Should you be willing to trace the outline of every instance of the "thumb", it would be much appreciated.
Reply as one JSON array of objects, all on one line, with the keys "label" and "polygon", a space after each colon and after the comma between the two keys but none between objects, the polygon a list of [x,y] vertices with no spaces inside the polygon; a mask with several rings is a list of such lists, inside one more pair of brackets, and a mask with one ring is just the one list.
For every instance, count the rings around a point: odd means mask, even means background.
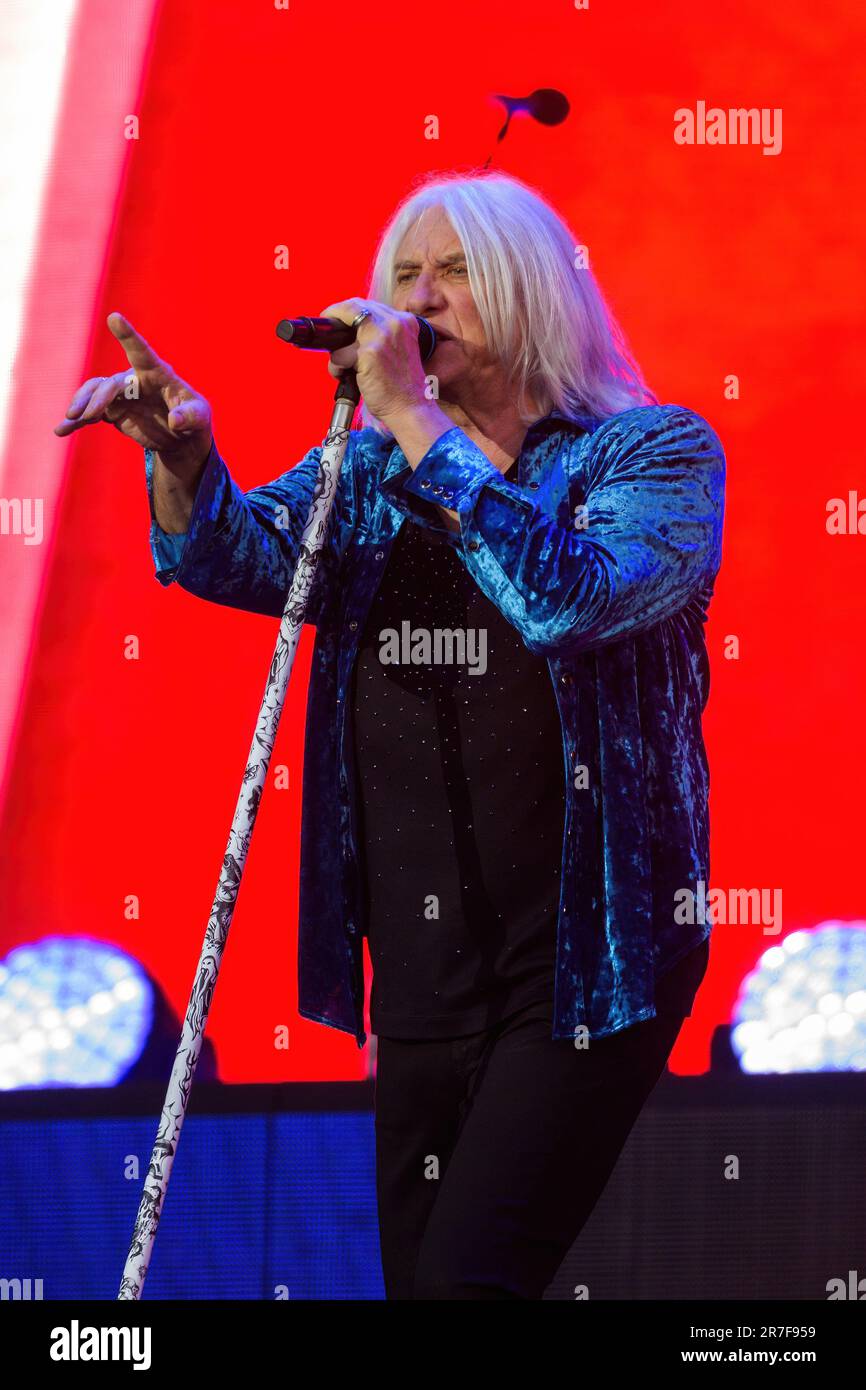
[{"label": "thumb", "polygon": [[193,400],[184,402],[170,411],[168,417],[169,428],[174,431],[190,431],[206,428],[208,423],[207,416],[207,409],[204,402]]}]

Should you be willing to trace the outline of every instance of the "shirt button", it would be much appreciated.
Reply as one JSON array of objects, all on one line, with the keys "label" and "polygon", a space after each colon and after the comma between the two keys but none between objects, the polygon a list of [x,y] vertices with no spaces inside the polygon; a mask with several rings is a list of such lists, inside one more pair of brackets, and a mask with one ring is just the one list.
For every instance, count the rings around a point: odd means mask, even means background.
[{"label": "shirt button", "polygon": [[426,489],[430,487],[430,480],[423,480],[421,484],[422,488]]},{"label": "shirt button", "polygon": [[566,685],[570,684],[572,681],[572,674],[567,672],[561,675],[560,680],[561,684]]},{"label": "shirt button", "polygon": [[531,481],[527,486],[532,490],[537,490],[539,486],[538,481]]},{"label": "shirt button", "polygon": [[353,921],[348,921],[346,924],[346,929],[349,934],[354,935],[356,930],[355,925]]},{"label": "shirt button", "polygon": [[438,494],[442,492],[442,485],[436,485],[433,489],[434,493]]},{"label": "shirt button", "polygon": [[480,547],[480,542],[473,540],[468,543],[467,549],[473,552],[478,551]]},{"label": "shirt button", "polygon": [[384,551],[380,550],[375,553],[374,559],[378,561],[382,560],[384,556]]},{"label": "shirt button", "polygon": [[357,620],[351,620],[348,624],[350,631],[355,631],[358,626]]}]

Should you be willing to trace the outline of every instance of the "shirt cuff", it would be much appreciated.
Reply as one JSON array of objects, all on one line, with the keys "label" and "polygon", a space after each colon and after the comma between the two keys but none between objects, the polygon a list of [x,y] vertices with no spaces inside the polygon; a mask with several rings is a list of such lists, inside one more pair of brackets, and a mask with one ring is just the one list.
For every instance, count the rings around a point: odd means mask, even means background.
[{"label": "shirt cuff", "polygon": [[441,435],[424,455],[413,471],[409,465],[380,484],[380,490],[390,502],[413,519],[434,529],[444,529],[436,509],[438,505],[457,512],[461,519],[470,514],[480,491],[487,484],[501,481],[501,474],[476,444],[468,438],[460,427],[454,426]]},{"label": "shirt cuff", "polygon": [[386,499],[412,520],[433,530],[453,534],[442,524],[436,506],[447,507],[459,516],[461,540],[477,551],[481,542],[513,528],[516,509],[520,517],[520,524],[526,524],[535,508],[531,501],[512,482],[508,482],[477,445],[457,425],[437,438],[413,472],[408,465],[378,486]]},{"label": "shirt cuff", "polygon": [[227,524],[223,516],[224,506],[230,492],[227,470],[213,440],[198,486],[187,532],[181,533],[167,533],[158,524],[155,513],[153,489],[154,450],[145,448],[145,472],[150,518],[150,546],[157,578],[165,587],[175,581],[183,565],[189,562],[190,555],[211,542]]}]

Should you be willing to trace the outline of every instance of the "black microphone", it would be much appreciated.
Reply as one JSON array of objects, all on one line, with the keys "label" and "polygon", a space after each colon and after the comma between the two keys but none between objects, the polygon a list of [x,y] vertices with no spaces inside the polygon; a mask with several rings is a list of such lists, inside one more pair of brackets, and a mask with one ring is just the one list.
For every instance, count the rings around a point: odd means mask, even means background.
[{"label": "black microphone", "polygon": [[[356,327],[333,318],[304,317],[280,320],[276,328],[276,333],[284,341],[300,348],[331,352],[354,342],[360,324]],[[419,328],[418,344],[421,361],[427,361],[435,349],[437,340],[435,331],[425,318],[415,315]]]}]

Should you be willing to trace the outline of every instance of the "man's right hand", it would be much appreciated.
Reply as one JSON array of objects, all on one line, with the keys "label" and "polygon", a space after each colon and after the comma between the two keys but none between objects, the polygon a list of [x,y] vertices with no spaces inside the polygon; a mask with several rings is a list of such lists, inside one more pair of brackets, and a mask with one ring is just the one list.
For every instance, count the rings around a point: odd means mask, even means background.
[{"label": "man's right hand", "polygon": [[119,312],[108,315],[107,325],[123,349],[130,369],[105,377],[93,378],[84,383],[73,396],[64,420],[54,427],[54,433],[61,438],[98,421],[109,422],[140,446],[152,449],[178,483],[191,482],[200,472],[213,442],[210,404],[176,374],[173,368],[157,356],[145,340]]}]

